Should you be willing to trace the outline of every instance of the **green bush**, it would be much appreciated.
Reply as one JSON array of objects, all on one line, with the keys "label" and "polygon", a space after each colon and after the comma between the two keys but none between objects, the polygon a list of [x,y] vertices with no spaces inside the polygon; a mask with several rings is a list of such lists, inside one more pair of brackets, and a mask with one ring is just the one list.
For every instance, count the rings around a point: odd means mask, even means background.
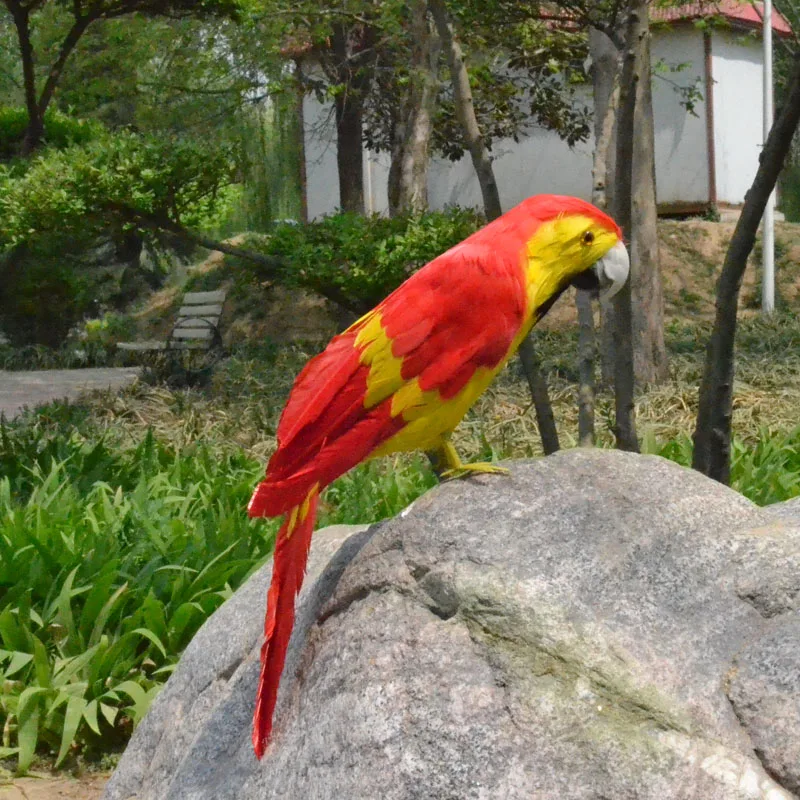
[{"label": "green bush", "polygon": [[233,179],[235,166],[231,150],[195,139],[185,138],[143,137],[131,132],[104,133],[84,145],[74,145],[62,150],[48,148],[35,155],[26,165],[24,173],[0,166],[0,217],[4,221],[0,233],[0,247],[7,249],[23,244],[33,248],[45,237],[53,246],[66,236],[77,237],[90,241],[101,232],[128,230],[141,226],[142,234],[153,238],[152,221],[172,222],[200,228],[213,216],[218,195]]},{"label": "green bush", "polygon": [[[785,501],[800,495],[800,427],[787,433],[776,433],[764,430],[755,443],[746,443],[737,438],[732,441],[730,486],[759,505],[763,506]],[[691,439],[687,434],[659,444],[652,439],[644,441],[642,451],[659,455],[687,467],[691,466],[693,449]]]},{"label": "green bush", "polygon": [[[248,243],[252,248],[281,260],[283,264],[279,279],[287,285],[307,288],[334,299],[354,311],[366,311],[380,301],[415,271],[477,230],[485,222],[475,211],[455,208],[442,212],[431,212],[419,216],[383,217],[377,215],[366,217],[349,213],[338,214],[306,225],[279,225],[271,235]],[[258,272],[259,267],[242,260],[235,260],[245,270]]]},{"label": "green bush", "polygon": [[[45,148],[21,167],[0,165],[0,325],[16,344],[60,345],[69,329],[89,310],[91,301],[101,292],[96,284],[103,276],[88,280],[86,274],[97,267],[94,252],[99,242],[123,242],[137,235],[153,249],[163,251],[175,244],[163,235],[163,228],[178,224],[200,229],[213,222],[219,196],[234,178],[234,157],[230,150],[192,139],[143,137],[130,132],[103,133],[82,144],[73,144],[65,149]],[[125,294],[120,285],[117,296]]]},{"label": "green bush", "polygon": [[90,287],[87,279],[61,258],[44,254],[32,255],[22,248],[5,256],[0,274],[0,329],[6,331],[15,345],[35,343],[55,348],[61,345],[71,327],[91,305]]},{"label": "green bush", "polygon": [[[54,753],[58,765],[75,752],[98,753],[123,746],[199,627],[271,553],[278,520],[248,520],[245,509],[253,487],[263,474],[263,464],[229,446],[192,444],[179,451],[157,440],[150,431],[137,446],[125,446],[111,434],[99,434],[87,409],[57,405],[0,430],[0,728],[0,758],[16,758],[19,771],[27,771],[36,753]],[[373,521],[397,513],[435,481],[420,458],[364,464],[329,488],[321,507],[320,524]]]},{"label": "green bush", "polygon": [[[72,145],[83,145],[102,134],[103,126],[98,121],[77,119],[52,108],[45,113],[44,122],[44,144],[60,150]],[[0,106],[0,161],[9,161],[18,154],[28,123],[28,115],[26,110],[20,107]]]},{"label": "green bush", "polygon": [[21,772],[27,769],[38,747],[52,749],[59,763],[75,748],[95,748],[125,741],[199,626],[271,551],[275,524],[249,521],[243,511],[262,465],[232,451],[223,455],[202,447],[175,453],[148,435],[138,447],[127,449],[35,427],[5,428],[0,432],[0,623],[0,724],[5,732],[1,756],[16,756]]}]

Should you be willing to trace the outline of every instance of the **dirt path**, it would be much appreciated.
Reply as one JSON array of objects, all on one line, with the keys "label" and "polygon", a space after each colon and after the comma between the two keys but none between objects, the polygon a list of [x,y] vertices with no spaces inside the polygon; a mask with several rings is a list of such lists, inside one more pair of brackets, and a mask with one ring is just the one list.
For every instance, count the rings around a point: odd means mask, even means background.
[{"label": "dirt path", "polygon": [[6,419],[12,419],[25,407],[32,408],[60,399],[76,400],[83,392],[94,389],[119,389],[133,382],[139,374],[139,368],[97,368],[66,370],[24,371],[0,371],[0,415],[4,415]]},{"label": "dirt path", "polygon": [[106,782],[109,778],[109,774],[92,774],[79,779],[68,777],[55,777],[47,776],[10,779],[6,782],[0,782],[0,800],[99,800]]}]

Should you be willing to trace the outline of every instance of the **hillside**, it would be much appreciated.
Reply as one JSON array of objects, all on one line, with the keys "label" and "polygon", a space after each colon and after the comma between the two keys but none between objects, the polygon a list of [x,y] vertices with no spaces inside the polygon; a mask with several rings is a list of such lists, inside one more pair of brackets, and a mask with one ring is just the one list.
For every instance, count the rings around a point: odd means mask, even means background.
[{"label": "hillside", "polygon": [[[233,274],[221,253],[213,253],[187,272],[186,285],[194,291],[226,286],[230,290],[223,325],[227,345],[270,338],[278,342],[324,340],[347,324],[350,318],[323,299],[268,284],[246,283]],[[664,289],[666,318],[702,321],[713,318],[715,285],[735,223],[692,219],[684,221],[664,220],[659,223],[660,255]],[[795,307],[800,293],[800,224],[781,222],[776,228],[776,295],[778,307]],[[134,315],[141,337],[161,336],[167,334],[183,287],[174,285],[153,294]],[[757,312],[760,300],[760,247],[758,242],[744,278],[740,299],[741,312],[744,317]],[[541,324],[544,329],[560,329],[575,323],[575,304],[561,299]]]}]

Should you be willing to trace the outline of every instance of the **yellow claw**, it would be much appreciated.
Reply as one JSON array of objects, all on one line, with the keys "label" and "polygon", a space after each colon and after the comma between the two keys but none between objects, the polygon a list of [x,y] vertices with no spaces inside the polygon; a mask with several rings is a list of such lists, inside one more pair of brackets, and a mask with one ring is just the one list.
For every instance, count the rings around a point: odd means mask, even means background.
[{"label": "yellow claw", "polygon": [[453,445],[448,441],[444,441],[440,447],[432,454],[435,462],[435,468],[441,480],[449,480],[461,478],[473,474],[508,474],[509,470],[491,463],[485,462],[466,463],[462,462]]}]

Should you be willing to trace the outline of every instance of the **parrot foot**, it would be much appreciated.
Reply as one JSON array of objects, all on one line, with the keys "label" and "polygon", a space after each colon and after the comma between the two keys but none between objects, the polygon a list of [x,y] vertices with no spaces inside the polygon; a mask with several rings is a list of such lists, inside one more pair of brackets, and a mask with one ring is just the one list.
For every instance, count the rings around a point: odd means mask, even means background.
[{"label": "parrot foot", "polygon": [[436,471],[440,479],[445,481],[464,477],[474,474],[509,474],[509,469],[487,462],[463,463],[450,441],[445,441],[435,452],[432,457]]}]

